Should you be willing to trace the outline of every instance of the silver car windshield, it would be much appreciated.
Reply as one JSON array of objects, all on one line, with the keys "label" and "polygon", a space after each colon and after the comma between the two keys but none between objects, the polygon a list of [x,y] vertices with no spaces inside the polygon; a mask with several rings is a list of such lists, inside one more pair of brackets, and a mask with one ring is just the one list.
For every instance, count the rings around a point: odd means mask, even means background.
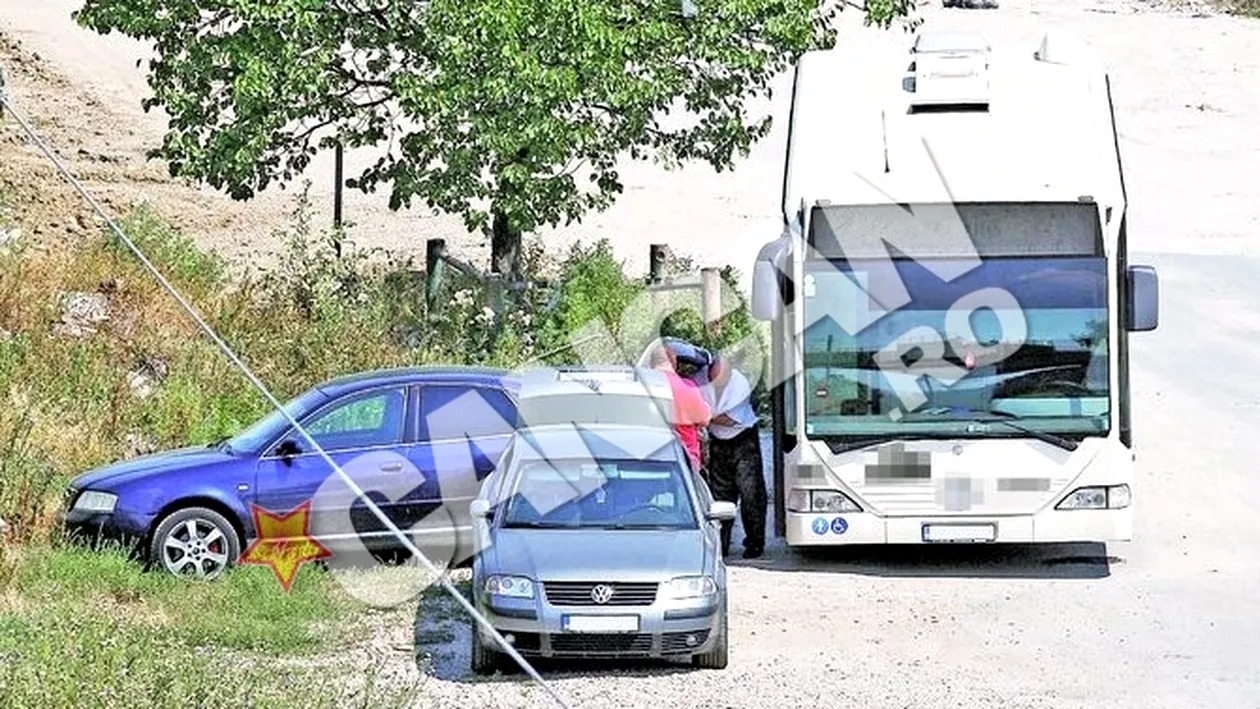
[{"label": "silver car windshield", "polygon": [[673,461],[622,460],[616,459],[554,459],[523,462],[512,497],[508,501],[503,520],[503,527],[555,528],[650,529],[693,529],[697,527],[696,515],[681,465]]}]

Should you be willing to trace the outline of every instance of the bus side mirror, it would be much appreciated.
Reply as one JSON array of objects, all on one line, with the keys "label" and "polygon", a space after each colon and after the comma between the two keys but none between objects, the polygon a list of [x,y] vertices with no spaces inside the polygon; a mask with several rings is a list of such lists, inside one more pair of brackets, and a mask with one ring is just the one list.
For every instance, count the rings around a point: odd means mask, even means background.
[{"label": "bus side mirror", "polygon": [[782,295],[780,285],[780,271],[787,267],[791,243],[790,233],[786,230],[781,237],[764,245],[760,251],[754,264],[752,283],[751,314],[756,320],[771,321],[777,319],[782,307]]},{"label": "bus side mirror", "polygon": [[1157,329],[1159,318],[1159,289],[1156,268],[1149,266],[1130,266],[1127,272],[1127,301],[1125,305],[1127,310],[1127,330],[1134,332],[1151,331]]},{"label": "bus side mirror", "polygon": [[777,269],[773,263],[759,258],[755,264],[753,274],[751,311],[754,318],[763,321],[770,321],[776,319],[779,309],[779,286]]}]

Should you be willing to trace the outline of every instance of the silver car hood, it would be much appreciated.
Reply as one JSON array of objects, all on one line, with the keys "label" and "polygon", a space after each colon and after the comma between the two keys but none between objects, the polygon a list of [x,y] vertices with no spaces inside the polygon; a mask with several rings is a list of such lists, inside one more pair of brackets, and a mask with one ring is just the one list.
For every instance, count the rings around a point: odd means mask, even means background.
[{"label": "silver car hood", "polygon": [[494,533],[492,546],[483,554],[494,562],[486,565],[486,572],[527,576],[540,581],[589,581],[656,582],[679,576],[712,573],[716,550],[712,535],[706,535],[700,530],[577,530],[500,528]]}]

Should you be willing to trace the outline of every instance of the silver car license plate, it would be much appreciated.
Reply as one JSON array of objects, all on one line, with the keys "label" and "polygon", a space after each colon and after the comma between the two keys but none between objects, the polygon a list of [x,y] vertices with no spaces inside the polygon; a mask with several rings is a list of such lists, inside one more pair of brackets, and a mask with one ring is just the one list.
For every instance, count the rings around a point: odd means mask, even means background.
[{"label": "silver car license plate", "polygon": [[640,618],[636,615],[563,615],[562,620],[562,629],[567,632],[584,633],[613,633],[618,632],[633,633],[638,632],[640,625]]}]

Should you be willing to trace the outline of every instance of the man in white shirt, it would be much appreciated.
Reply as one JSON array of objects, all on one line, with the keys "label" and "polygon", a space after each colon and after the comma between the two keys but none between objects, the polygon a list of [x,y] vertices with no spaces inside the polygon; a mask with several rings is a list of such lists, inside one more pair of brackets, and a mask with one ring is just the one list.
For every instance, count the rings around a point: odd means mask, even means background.
[{"label": "man in white shirt", "polygon": [[[746,376],[737,370],[724,358],[718,357],[709,368],[709,382],[701,389],[713,412],[709,427],[709,466],[710,484],[715,499],[737,503],[740,508],[744,534],[744,559],[757,558],[764,554],[767,501],[757,415],[752,405],[752,388]],[[733,522],[722,523],[723,554],[729,554]]]}]

